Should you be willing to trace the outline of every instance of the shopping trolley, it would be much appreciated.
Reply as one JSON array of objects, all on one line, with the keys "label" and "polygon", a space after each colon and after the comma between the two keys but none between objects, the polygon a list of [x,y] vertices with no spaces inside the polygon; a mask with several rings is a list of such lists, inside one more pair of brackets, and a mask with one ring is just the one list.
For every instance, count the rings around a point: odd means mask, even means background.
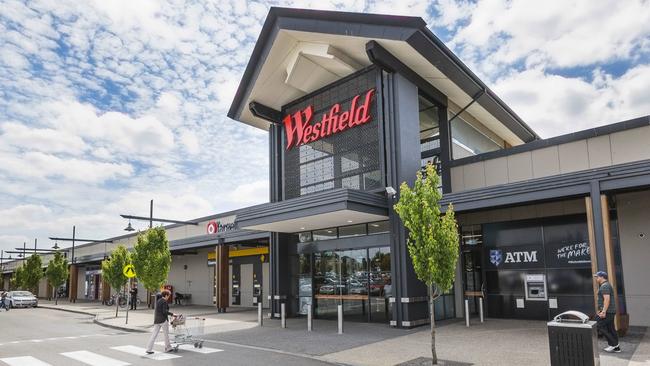
[{"label": "shopping trolley", "polygon": [[171,324],[174,335],[172,342],[172,348],[174,352],[177,352],[180,345],[192,344],[196,348],[202,348],[204,341],[202,337],[204,334],[205,318],[191,317],[193,318],[187,318],[181,314],[172,317]]}]

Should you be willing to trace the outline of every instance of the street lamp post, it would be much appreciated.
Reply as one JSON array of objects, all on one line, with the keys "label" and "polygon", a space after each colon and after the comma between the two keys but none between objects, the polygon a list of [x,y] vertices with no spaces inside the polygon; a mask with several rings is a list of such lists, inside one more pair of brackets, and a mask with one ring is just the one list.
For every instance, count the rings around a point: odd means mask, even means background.
[{"label": "street lamp post", "polygon": [[[57,241],[68,241],[72,242],[71,253],[71,259],[70,264],[71,266],[75,264],[76,260],[74,252],[75,248],[76,241],[82,242],[97,243],[112,243],[112,240],[102,240],[86,239],[76,238],[76,226],[73,226],[72,238],[53,237],[49,237],[49,239],[55,241],[54,249],[59,250]],[[76,295],[73,299],[72,294],[73,286],[76,286],[76,284],[72,284],[72,271],[70,274],[71,276],[69,292],[71,302],[76,302]],[[75,279],[77,278],[75,275]]]}]

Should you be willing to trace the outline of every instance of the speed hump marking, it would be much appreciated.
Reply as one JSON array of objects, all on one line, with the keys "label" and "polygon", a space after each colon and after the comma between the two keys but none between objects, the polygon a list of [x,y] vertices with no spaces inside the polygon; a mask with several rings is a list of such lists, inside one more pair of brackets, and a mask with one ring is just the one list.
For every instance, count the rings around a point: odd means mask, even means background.
[{"label": "speed hump marking", "polygon": [[127,264],[123,269],[123,274],[128,278],[134,278],[136,275],[135,269],[133,265],[131,264]]}]

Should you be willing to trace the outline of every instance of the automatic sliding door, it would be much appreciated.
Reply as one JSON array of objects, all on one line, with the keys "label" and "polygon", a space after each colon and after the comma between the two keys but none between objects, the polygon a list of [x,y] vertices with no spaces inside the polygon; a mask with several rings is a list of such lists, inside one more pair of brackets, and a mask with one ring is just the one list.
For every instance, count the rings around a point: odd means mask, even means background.
[{"label": "automatic sliding door", "polygon": [[369,255],[370,262],[369,281],[370,307],[370,320],[374,322],[388,322],[391,318],[389,299],[392,292],[390,247],[381,247],[379,248],[369,248]]},{"label": "automatic sliding door", "polygon": [[361,249],[359,250],[348,250],[339,252],[341,275],[341,282],[344,286],[341,298],[343,305],[344,316],[346,320],[368,321],[368,294],[369,290],[367,249]]}]

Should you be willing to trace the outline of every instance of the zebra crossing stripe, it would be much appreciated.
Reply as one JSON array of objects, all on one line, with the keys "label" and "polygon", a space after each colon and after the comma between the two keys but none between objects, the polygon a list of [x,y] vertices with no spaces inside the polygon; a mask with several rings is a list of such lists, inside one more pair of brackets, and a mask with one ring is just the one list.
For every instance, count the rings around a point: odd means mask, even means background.
[{"label": "zebra crossing stripe", "polygon": [[131,364],[129,363],[108,357],[101,355],[88,351],[83,350],[81,351],[69,352],[61,353],[61,355],[92,366],[127,366]]},{"label": "zebra crossing stripe", "polygon": [[129,345],[124,345],[126,346],[111,347],[111,349],[146,358],[154,360],[164,360],[178,358],[182,356],[175,355],[168,353],[164,353],[156,352],[150,355],[146,354],[146,348]]},{"label": "zebra crossing stripe", "polygon": [[53,366],[31,356],[25,356],[23,357],[0,358],[0,362],[1,361],[10,366]]},{"label": "zebra crossing stripe", "polygon": [[[179,345],[179,349],[185,351],[189,351],[204,354],[208,354],[213,353],[220,352],[224,351],[222,349],[210,348],[208,347],[196,348],[191,344],[181,344],[183,345]],[[163,346],[164,346],[164,342],[156,342],[156,345]]]}]

